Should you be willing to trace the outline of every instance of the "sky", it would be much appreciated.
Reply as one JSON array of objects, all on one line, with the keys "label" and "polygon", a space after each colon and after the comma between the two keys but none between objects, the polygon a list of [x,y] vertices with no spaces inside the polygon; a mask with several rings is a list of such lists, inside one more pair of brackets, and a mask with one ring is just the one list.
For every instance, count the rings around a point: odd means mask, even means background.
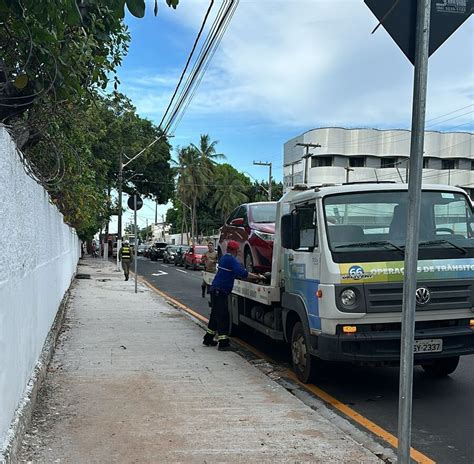
[{"label": "sky", "polygon": [[[283,143],[313,128],[330,126],[410,129],[411,120],[413,67],[383,28],[371,33],[378,22],[362,0],[240,0],[237,10],[215,55],[194,97],[170,141],[174,147],[198,143],[200,134],[209,134],[212,140],[218,140],[217,151],[226,154],[226,162],[260,180],[268,179],[268,168],[253,165],[253,161],[271,162],[275,180],[282,180]],[[128,15],[126,19],[132,38],[128,54],[118,72],[121,83],[120,90],[130,98],[141,116],[159,123],[176,85],[209,4],[209,0],[181,0],[176,10],[167,7],[164,0],[160,0],[158,17],[153,16],[154,0],[147,0],[146,18],[137,19]],[[427,107],[427,130],[474,131],[474,20],[470,17],[429,60]],[[147,201],[139,214],[139,227],[154,222],[154,203]],[[221,2],[216,0],[207,24],[211,24]],[[159,205],[159,213],[164,214],[168,206]],[[130,220],[131,214],[126,212],[124,224]]]}]

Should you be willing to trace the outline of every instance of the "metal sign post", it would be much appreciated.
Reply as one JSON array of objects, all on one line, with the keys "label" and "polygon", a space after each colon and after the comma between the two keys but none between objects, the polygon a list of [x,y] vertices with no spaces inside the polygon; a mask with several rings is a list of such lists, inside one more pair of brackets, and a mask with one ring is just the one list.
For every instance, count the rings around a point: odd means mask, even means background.
[{"label": "metal sign post", "polygon": [[137,217],[137,210],[141,209],[143,205],[143,201],[137,193],[135,193],[129,197],[127,203],[130,209],[134,209],[134,228],[135,234],[134,257],[134,261],[135,283],[135,293],[137,293],[137,262],[138,252],[137,254],[138,246],[138,240]]},{"label": "metal sign post", "polygon": [[134,259],[134,263],[135,283],[135,293],[137,293],[137,257],[138,241],[137,220],[137,194],[133,194],[134,202],[134,226],[135,236]]},{"label": "metal sign post", "polygon": [[412,118],[407,216],[407,228],[404,270],[403,303],[399,391],[398,432],[398,463],[403,464],[410,464],[410,458],[413,378],[415,322],[417,274],[418,245],[422,194],[422,172],[426,102],[430,28],[430,0],[418,0],[416,23],[416,40]]}]

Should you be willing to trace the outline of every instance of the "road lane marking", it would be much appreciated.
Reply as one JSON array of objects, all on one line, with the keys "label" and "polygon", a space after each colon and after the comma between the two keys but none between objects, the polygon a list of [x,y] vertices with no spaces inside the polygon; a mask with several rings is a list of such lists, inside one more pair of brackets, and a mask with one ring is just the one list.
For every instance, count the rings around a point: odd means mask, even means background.
[{"label": "road lane marking", "polygon": [[150,275],[155,276],[168,275],[168,273],[164,271],[160,270],[156,273],[153,273]]},{"label": "road lane marking", "polygon": [[[339,411],[349,418],[391,445],[396,450],[398,446],[398,440],[395,436],[356,411],[338,400],[318,387],[312,384],[305,384],[298,379],[293,371],[285,368],[281,373],[286,375],[290,379],[299,385]],[[164,298],[170,301],[177,306],[202,322],[208,324],[208,319],[172,297],[166,293],[158,289],[144,279],[141,279],[149,288]],[[241,339],[233,337],[235,342],[259,357],[274,364],[278,364],[273,359],[268,356]],[[411,458],[417,463],[422,464],[436,464],[436,462],[412,447],[410,453]]]},{"label": "road lane marking", "polygon": [[183,270],[177,269],[178,272],[185,273],[187,274],[188,272]]},{"label": "road lane marking", "polygon": [[166,268],[170,267],[169,266],[165,264],[162,264],[160,265]]}]

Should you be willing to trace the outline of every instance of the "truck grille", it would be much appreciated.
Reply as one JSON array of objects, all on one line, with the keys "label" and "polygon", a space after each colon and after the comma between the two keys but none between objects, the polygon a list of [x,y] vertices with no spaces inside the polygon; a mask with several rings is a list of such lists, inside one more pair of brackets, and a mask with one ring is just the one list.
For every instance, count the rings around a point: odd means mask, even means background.
[{"label": "truck grille", "polygon": [[[431,298],[428,304],[416,307],[417,311],[469,309],[473,308],[474,304],[474,280],[460,280],[443,282],[435,281],[426,281],[418,283],[417,288],[423,287],[429,290]],[[403,286],[400,282],[391,284],[365,284],[364,287],[365,298],[367,306],[367,313],[396,312],[402,312]]]}]

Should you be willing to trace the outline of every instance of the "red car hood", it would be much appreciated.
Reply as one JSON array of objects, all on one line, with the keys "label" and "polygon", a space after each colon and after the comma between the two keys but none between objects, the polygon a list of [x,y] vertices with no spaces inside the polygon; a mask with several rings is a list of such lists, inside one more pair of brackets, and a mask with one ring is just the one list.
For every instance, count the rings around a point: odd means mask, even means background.
[{"label": "red car hood", "polygon": [[252,229],[260,231],[264,233],[274,234],[275,232],[275,223],[252,223],[251,226]]}]

